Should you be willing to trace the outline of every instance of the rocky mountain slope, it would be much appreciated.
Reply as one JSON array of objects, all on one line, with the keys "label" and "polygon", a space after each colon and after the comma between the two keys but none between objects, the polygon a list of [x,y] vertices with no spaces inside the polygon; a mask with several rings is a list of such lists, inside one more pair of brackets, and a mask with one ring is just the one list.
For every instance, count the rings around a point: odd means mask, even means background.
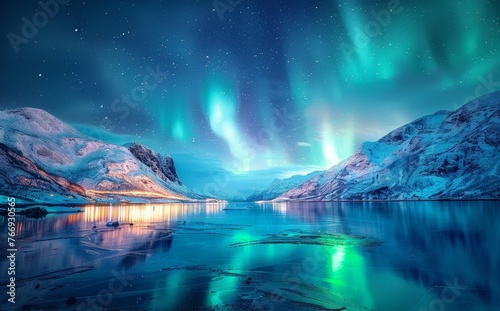
[{"label": "rocky mountain slope", "polygon": [[182,182],[179,180],[172,157],[165,155],[158,154],[150,149],[144,146],[137,143],[126,145],[127,149],[139,160],[150,168],[154,172],[156,176],[165,181],[170,181],[182,185]]},{"label": "rocky mountain slope", "polygon": [[500,198],[500,91],[482,97],[470,102],[453,112],[443,111],[418,119],[391,132],[376,142],[367,142],[361,145],[354,155],[323,173],[282,194],[275,200],[374,200],[397,199],[453,199],[476,198]]},{"label": "rocky mountain slope", "polygon": [[187,200],[200,198],[184,186],[178,179],[172,159],[166,156],[161,156],[138,144],[131,145],[132,152],[126,148],[87,137],[43,110],[32,108],[23,108],[0,112],[0,161],[7,164],[0,167],[0,195],[17,197],[22,202],[78,203],[97,201],[140,199]]}]

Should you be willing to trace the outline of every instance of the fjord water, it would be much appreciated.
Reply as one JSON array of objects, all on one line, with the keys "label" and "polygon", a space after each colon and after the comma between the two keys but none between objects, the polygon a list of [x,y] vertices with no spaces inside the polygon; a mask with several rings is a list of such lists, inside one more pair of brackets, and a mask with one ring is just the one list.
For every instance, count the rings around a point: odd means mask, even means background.
[{"label": "fjord water", "polygon": [[[194,204],[86,206],[83,213],[50,215],[40,219],[17,217],[18,246],[17,257],[17,302],[15,306],[8,303],[4,292],[0,310],[39,308],[51,310],[237,310],[498,310],[500,306],[500,203],[495,201],[443,202],[363,202],[234,204]],[[1,258],[1,283],[5,286],[8,264],[4,246]],[[1,216],[2,236],[7,234],[6,218]],[[105,227],[107,221],[120,221],[120,227]]]}]

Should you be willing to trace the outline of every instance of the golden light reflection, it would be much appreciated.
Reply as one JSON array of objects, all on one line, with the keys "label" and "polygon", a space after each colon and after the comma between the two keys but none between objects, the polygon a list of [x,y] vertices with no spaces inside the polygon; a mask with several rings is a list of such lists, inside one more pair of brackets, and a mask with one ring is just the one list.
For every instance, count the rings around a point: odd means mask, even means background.
[{"label": "golden light reflection", "polygon": [[97,205],[85,206],[84,221],[89,223],[114,221],[137,223],[166,222],[183,221],[190,217],[204,214],[209,215],[222,214],[225,204],[221,203],[202,204],[194,203],[184,204],[186,203],[173,203],[169,204],[144,204],[107,206]]},{"label": "golden light reflection", "polygon": [[57,217],[51,214],[45,217],[51,221],[39,221],[39,219],[24,217],[17,218],[16,225],[16,231],[20,237],[35,236],[39,234],[50,232],[63,232],[72,228],[90,228],[94,225],[102,226],[109,221],[117,221],[121,223],[132,223],[136,224],[185,221],[200,216],[221,216],[225,215],[224,211],[225,203],[172,203],[170,204],[142,204],[98,205],[90,205],[79,208],[84,210],[84,212],[68,214],[64,217]]}]

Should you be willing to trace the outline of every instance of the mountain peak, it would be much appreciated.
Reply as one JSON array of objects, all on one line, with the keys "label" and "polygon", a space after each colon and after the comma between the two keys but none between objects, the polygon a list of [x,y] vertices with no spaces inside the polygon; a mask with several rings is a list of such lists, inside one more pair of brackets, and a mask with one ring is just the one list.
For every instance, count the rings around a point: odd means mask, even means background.
[{"label": "mountain peak", "polygon": [[0,112],[0,119],[1,119],[9,123],[11,128],[24,131],[30,130],[38,134],[41,133],[47,134],[66,133],[77,134],[76,130],[44,110],[38,108],[28,107],[21,108],[3,111]]}]

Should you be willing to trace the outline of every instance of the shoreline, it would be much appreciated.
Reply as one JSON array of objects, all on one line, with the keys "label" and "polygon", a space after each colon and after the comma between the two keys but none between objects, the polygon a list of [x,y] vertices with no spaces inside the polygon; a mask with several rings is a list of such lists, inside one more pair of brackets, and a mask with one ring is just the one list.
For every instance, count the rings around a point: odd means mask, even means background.
[{"label": "shoreline", "polygon": [[500,201],[500,198],[467,198],[463,199],[457,198],[451,198],[447,199],[402,199],[380,200],[327,200],[329,201],[321,200],[299,200],[277,201],[270,200],[254,201],[222,201],[216,202],[194,201],[166,202],[118,202],[110,203],[112,202],[84,203],[47,203],[43,202],[23,203],[17,203],[16,207],[25,208],[38,205],[51,207],[55,206],[72,207],[99,206],[120,205],[139,205],[156,204],[160,205],[175,204],[218,204],[241,203],[253,204],[276,203],[355,203],[363,203],[386,202],[446,202],[489,201]]}]

